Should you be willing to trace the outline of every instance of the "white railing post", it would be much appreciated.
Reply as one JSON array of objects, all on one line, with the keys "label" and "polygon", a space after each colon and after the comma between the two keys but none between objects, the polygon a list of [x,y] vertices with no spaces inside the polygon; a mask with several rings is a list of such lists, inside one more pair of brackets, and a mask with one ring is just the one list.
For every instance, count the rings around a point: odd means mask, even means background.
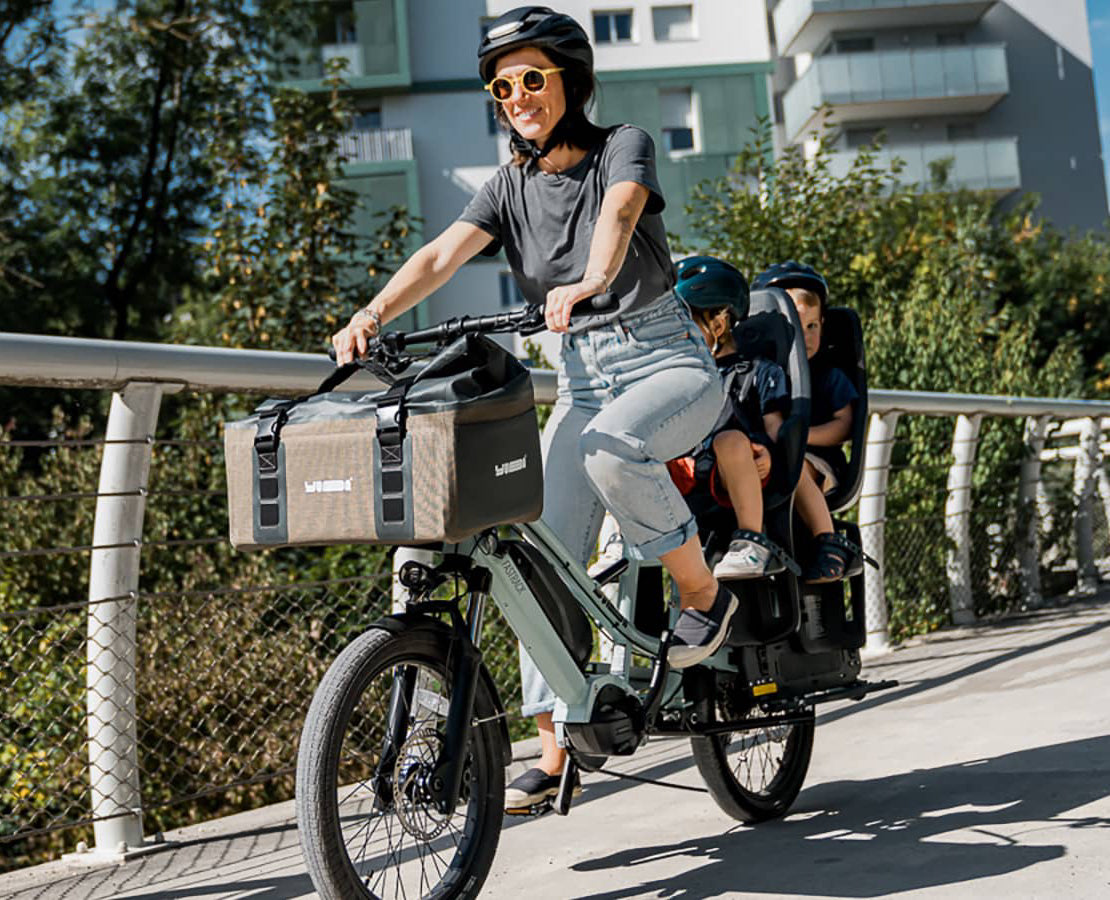
[{"label": "white railing post", "polygon": [[871,415],[866,441],[863,480],[860,500],[859,519],[863,549],[878,562],[878,570],[873,573],[869,572],[866,605],[866,645],[869,652],[881,652],[889,649],[888,616],[885,594],[885,515],[888,478],[896,424],[900,415],[897,411]]},{"label": "white railing post", "polygon": [[[1097,469],[1096,476],[1096,480],[1097,490],[1103,506],[1104,518],[1110,529],[1110,479],[1103,464],[1100,464]],[[1106,549],[1110,553],[1110,546]]]},{"label": "white railing post", "polygon": [[974,603],[972,595],[970,553],[970,526],[971,482],[981,421],[981,414],[966,415],[960,414],[957,419],[952,441],[953,462],[948,474],[947,488],[948,492],[945,507],[945,526],[950,545],[947,555],[947,568],[951,611],[953,622],[958,625],[969,624],[975,621]]},{"label": "white railing post", "polygon": [[136,712],[136,635],[137,595],[147,485],[155,430],[164,385],[134,382],[112,396],[100,474],[93,536],[91,557],[87,627],[87,721],[89,768],[96,856],[118,856],[143,845],[143,837]]},{"label": "white railing post", "polygon": [[1076,545],[1077,580],[1076,589],[1078,593],[1092,593],[1097,590],[1099,577],[1095,562],[1093,539],[1092,503],[1095,483],[1095,473],[1101,462],[1100,438],[1101,434],[1101,419],[1097,417],[1083,419],[1074,472],[1075,529]]},{"label": "white railing post", "polygon": [[1041,457],[1044,447],[1049,416],[1037,416],[1026,418],[1024,433],[1024,452],[1020,473],[1018,518],[1019,532],[1019,556],[1023,600],[1026,608],[1038,608],[1042,603],[1040,576],[1040,522],[1037,510],[1038,489],[1041,481]]}]

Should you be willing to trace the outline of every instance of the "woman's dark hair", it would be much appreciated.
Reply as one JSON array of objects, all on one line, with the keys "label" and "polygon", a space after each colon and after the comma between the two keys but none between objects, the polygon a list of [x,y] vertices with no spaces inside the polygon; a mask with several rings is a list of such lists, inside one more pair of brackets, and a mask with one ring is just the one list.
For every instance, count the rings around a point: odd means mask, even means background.
[{"label": "woman's dark hair", "polygon": [[[561,74],[566,105],[566,111],[549,136],[548,147],[553,149],[561,144],[588,151],[603,140],[607,130],[591,122],[588,117],[587,110],[596,93],[597,85],[592,69],[579,60],[572,59],[547,48],[538,48],[550,58],[553,65],[562,68]],[[526,141],[513,130],[501,104],[496,102],[496,117],[501,127],[509,133],[513,165],[520,166],[533,158],[532,144]]]}]

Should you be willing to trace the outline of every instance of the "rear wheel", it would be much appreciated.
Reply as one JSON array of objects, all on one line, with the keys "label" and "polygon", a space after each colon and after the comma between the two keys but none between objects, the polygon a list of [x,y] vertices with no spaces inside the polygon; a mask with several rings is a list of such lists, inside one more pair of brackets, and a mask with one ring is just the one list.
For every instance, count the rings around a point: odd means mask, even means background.
[{"label": "rear wheel", "polygon": [[[802,787],[811,757],[814,735],[813,713],[811,709],[806,720],[727,734],[695,737],[691,739],[694,759],[710,793],[720,808],[733,818],[750,824],[784,816]],[[715,711],[717,721],[726,721],[730,713],[719,705]],[[752,716],[763,716],[758,708],[751,711]]]},{"label": "rear wheel", "polygon": [[327,900],[354,898],[476,897],[492,864],[500,833],[504,784],[500,736],[495,719],[496,703],[483,680],[478,683],[474,718],[488,720],[471,731],[460,799],[450,814],[441,813],[431,798],[430,775],[441,751],[451,690],[447,663],[451,637],[439,628],[419,627],[400,632],[372,630],[359,637],[337,658],[318,687],[306,720],[299,748],[296,791],[298,824],[306,863],[318,894]]}]

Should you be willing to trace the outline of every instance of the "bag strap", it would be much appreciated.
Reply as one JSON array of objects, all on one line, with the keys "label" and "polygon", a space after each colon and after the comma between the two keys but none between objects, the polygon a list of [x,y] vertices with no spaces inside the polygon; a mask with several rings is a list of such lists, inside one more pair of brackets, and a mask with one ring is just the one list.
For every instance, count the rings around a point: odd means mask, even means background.
[{"label": "bag strap", "polygon": [[310,394],[296,399],[294,402],[301,402],[310,397],[331,391],[347,380],[363,367],[357,362],[353,361],[342,366],[337,366],[332,373],[327,376],[317,389]]}]

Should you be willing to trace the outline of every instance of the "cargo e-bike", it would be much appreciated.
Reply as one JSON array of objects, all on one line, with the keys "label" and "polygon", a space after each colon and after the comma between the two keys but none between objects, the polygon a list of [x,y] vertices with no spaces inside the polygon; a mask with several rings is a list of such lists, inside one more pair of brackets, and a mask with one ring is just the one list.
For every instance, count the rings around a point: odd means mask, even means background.
[{"label": "cargo e-bike", "polygon": [[[659,569],[621,559],[591,578],[541,520],[486,529],[461,543],[438,546],[435,565],[408,561],[398,575],[409,596],[406,610],[376,621],[338,656],[317,688],[303,730],[296,769],[297,816],[306,863],[320,896],[334,900],[362,897],[471,897],[477,895],[491,866],[502,827],[505,767],[511,760],[506,714],[482,655],[482,626],[487,602],[492,598],[559,698],[553,719],[569,753],[554,811],[568,813],[577,769],[596,770],[611,756],[629,756],[649,738],[689,738],[695,763],[718,806],[738,820],[756,822],[784,816],[803,785],[813,745],[815,703],[859,696],[883,686],[859,680],[865,586],[859,565],[845,581],[813,586],[801,584],[793,557],[806,551],[790,505],[804,452],[809,403],[808,371],[796,313],[782,290],[754,292],[751,314],[738,335],[742,349],[781,361],[791,378],[792,406],[777,442],[767,503],[767,529],[788,566],[777,575],[733,584],[742,606],[724,646],[703,664],[676,673],[665,662],[670,619]],[[410,347],[444,346],[464,335],[536,331],[543,327],[542,312],[531,307],[498,315],[456,319],[420,331],[387,334],[372,343],[365,365],[389,381],[414,362]],[[858,319],[846,311],[829,310],[830,346],[842,348],[850,374],[863,389],[855,420],[866,418],[866,393]],[[699,522],[708,553],[720,552],[735,524],[716,525],[709,514]],[[840,507],[858,494],[862,428],[856,428],[853,473],[841,490]],[[594,627],[614,644],[608,663],[592,659]],[[837,523],[857,543],[855,526]]]}]

